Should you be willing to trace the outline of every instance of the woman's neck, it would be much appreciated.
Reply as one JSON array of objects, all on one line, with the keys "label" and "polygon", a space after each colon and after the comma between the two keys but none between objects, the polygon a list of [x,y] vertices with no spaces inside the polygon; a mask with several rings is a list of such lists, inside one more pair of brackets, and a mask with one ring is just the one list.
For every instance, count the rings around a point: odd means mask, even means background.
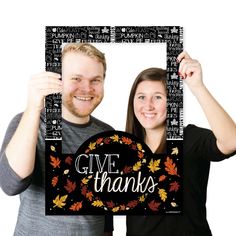
[{"label": "woman's neck", "polygon": [[149,147],[153,153],[163,144],[163,139],[167,138],[166,137],[166,127],[159,127],[161,128],[153,129],[147,129],[145,130],[146,132],[145,142]]}]

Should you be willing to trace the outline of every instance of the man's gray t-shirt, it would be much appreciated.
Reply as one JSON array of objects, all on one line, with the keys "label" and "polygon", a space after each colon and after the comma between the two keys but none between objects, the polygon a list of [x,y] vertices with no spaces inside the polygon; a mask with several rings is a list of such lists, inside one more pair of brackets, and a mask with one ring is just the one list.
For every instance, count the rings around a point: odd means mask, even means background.
[{"label": "man's gray t-shirt", "polygon": [[[35,166],[33,174],[25,179],[21,179],[11,168],[7,160],[5,153],[5,149],[16,129],[20,121],[22,113],[14,117],[7,130],[2,146],[0,154],[0,187],[9,195],[13,195],[20,194],[20,205],[18,217],[14,235],[18,236],[37,235],[44,236],[48,235],[67,236],[77,235],[80,236],[97,236],[104,235],[104,216],[78,215],[80,216],[45,216],[45,142],[44,138],[45,128],[45,116],[43,112],[41,115],[41,119],[38,136],[38,141],[36,149],[36,155]],[[97,119],[91,116],[90,117],[90,121],[86,124],[81,125],[77,124],[74,124],[62,119],[62,153],[75,153],[81,144],[90,137],[100,132],[111,130],[113,130],[112,127]]]}]

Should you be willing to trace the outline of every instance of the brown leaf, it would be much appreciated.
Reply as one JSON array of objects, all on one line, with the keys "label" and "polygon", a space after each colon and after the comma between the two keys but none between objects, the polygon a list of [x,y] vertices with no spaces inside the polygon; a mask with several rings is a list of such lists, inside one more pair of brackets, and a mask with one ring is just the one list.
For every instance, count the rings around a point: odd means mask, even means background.
[{"label": "brown leaf", "polygon": [[130,173],[132,171],[132,167],[130,166],[125,166],[123,170],[124,174]]},{"label": "brown leaf", "polygon": [[67,178],[67,183],[64,187],[68,192],[69,193],[73,192],[75,190],[76,186],[76,182],[73,182],[68,179]]},{"label": "brown leaf", "polygon": [[60,168],[60,164],[61,160],[57,157],[52,156],[50,155],[51,162],[50,163],[53,167],[54,168]]},{"label": "brown leaf", "polygon": [[180,186],[178,183],[179,182],[173,181],[175,182],[170,183],[170,189],[169,190],[170,192],[173,191],[177,192]]},{"label": "brown leaf", "polygon": [[153,211],[158,211],[158,209],[160,205],[160,203],[159,202],[155,202],[153,199],[150,203],[148,203],[149,208]]},{"label": "brown leaf", "polygon": [[164,162],[165,166],[165,170],[169,173],[167,174],[174,175],[180,176],[177,174],[177,169],[176,165],[171,158],[167,157],[165,164]]}]

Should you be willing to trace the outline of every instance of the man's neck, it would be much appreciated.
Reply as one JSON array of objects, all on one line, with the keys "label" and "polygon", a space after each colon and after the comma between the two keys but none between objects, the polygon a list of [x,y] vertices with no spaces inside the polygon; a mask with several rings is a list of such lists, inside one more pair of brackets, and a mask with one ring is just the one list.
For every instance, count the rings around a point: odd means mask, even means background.
[{"label": "man's neck", "polygon": [[70,112],[65,109],[62,108],[62,118],[69,122],[76,124],[85,124],[89,122],[90,118],[90,116],[83,117],[79,117],[75,115],[70,113]]}]

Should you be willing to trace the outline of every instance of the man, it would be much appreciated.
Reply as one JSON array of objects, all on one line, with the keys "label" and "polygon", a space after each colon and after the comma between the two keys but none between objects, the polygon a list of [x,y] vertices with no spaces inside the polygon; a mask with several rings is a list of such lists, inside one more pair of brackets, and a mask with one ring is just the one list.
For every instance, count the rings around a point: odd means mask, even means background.
[{"label": "man", "polygon": [[6,133],[3,143],[0,155],[0,185],[5,192],[9,195],[20,194],[20,207],[15,231],[15,235],[64,235],[102,236],[106,230],[105,235],[112,235],[112,218],[106,218],[106,225],[104,216],[45,216],[45,180],[44,176],[45,172],[45,144],[44,137],[45,129],[44,98],[49,94],[62,92],[62,139],[63,153],[75,153],[80,144],[96,133],[113,129],[110,126],[102,122],[91,116],[94,109],[99,105],[103,98],[104,92],[104,81],[106,70],[106,63],[104,54],[90,44],[79,44],[75,43],[65,45],[62,54],[62,76],[58,74],[50,72],[44,72],[36,75],[31,78],[29,85],[27,106],[23,114],[18,114],[11,122]]}]

